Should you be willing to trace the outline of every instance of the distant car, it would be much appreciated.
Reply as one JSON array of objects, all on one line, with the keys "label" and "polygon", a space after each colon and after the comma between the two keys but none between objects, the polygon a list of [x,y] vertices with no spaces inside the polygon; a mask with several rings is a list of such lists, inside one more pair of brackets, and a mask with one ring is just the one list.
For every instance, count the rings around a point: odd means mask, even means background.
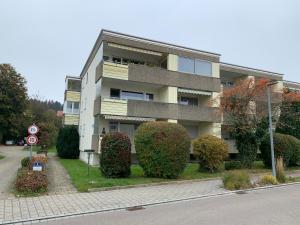
[{"label": "distant car", "polygon": [[18,146],[24,146],[25,143],[24,140],[19,140],[17,143]]},{"label": "distant car", "polygon": [[14,145],[14,141],[12,140],[7,140],[5,143],[5,145]]}]

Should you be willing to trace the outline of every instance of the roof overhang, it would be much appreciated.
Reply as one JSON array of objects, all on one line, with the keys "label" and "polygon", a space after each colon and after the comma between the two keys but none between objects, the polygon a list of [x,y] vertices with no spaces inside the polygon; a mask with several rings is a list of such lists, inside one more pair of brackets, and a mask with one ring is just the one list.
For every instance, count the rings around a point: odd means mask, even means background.
[{"label": "roof overhang", "polygon": [[80,77],[83,77],[96,54],[103,41],[107,41],[108,42],[130,47],[143,49],[155,52],[163,53],[180,55],[186,57],[197,58],[214,62],[219,62],[220,54],[209,52],[191,48],[181,46],[167,43],[153,40],[130,35],[103,29],[100,33],[86,62],[80,75]]},{"label": "roof overhang", "polygon": [[282,80],[283,74],[279,73],[272,72],[264,70],[257,69],[253,68],[236,65],[222,62],[220,64],[220,70],[223,71],[231,72],[235,73],[242,74],[250,76],[263,77],[276,80]]}]

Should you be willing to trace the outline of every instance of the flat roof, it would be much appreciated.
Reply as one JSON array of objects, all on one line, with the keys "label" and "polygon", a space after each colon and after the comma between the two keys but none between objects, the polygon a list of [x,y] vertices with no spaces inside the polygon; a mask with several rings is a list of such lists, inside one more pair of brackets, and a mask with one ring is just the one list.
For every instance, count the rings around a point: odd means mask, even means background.
[{"label": "flat roof", "polygon": [[67,75],[65,78],[65,82],[66,80],[67,79],[69,78],[77,80],[81,80],[81,78],[79,77]]},{"label": "flat roof", "polygon": [[285,74],[273,72],[265,70],[259,69],[248,67],[238,65],[234,64],[227,63],[223,62],[220,62],[220,65],[226,67],[239,69],[251,72],[261,73],[264,74],[269,75],[282,77]]},{"label": "flat roof", "polygon": [[132,41],[138,43],[147,44],[150,46],[161,47],[167,49],[167,48],[175,50],[189,53],[194,54],[200,54],[208,57],[219,58],[221,55],[217,53],[210,52],[192,48],[182,46],[168,43],[154,40],[140,37],[113,31],[105,29],[102,29],[93,47],[83,68],[81,74],[80,72],[80,77],[82,77],[85,73],[92,60],[101,44],[104,39],[105,41],[104,35],[106,35],[110,37],[114,37],[119,38],[125,40]]}]

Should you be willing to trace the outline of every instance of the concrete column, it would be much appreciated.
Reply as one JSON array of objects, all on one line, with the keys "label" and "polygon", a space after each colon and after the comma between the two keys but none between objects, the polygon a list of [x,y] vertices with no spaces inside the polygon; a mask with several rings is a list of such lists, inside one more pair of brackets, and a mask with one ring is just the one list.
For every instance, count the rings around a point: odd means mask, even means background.
[{"label": "concrete column", "polygon": [[167,57],[167,69],[170,70],[174,71],[178,71],[178,56],[173,54],[169,54]]}]

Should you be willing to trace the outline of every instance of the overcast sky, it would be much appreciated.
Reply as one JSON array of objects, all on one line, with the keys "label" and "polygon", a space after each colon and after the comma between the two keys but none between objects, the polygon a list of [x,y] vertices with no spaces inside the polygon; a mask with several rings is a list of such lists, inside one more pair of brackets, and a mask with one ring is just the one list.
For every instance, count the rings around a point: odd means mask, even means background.
[{"label": "overcast sky", "polygon": [[251,67],[268,70],[285,74],[284,79],[300,82],[300,0],[294,0],[193,0],[176,0],[135,0],[119,0],[112,1],[106,0],[0,0],[0,63],[10,63],[22,74],[27,78],[29,95],[38,95],[42,98],[63,101],[65,75],[79,75],[97,37],[102,28],[199,49],[222,54],[220,61]]}]

